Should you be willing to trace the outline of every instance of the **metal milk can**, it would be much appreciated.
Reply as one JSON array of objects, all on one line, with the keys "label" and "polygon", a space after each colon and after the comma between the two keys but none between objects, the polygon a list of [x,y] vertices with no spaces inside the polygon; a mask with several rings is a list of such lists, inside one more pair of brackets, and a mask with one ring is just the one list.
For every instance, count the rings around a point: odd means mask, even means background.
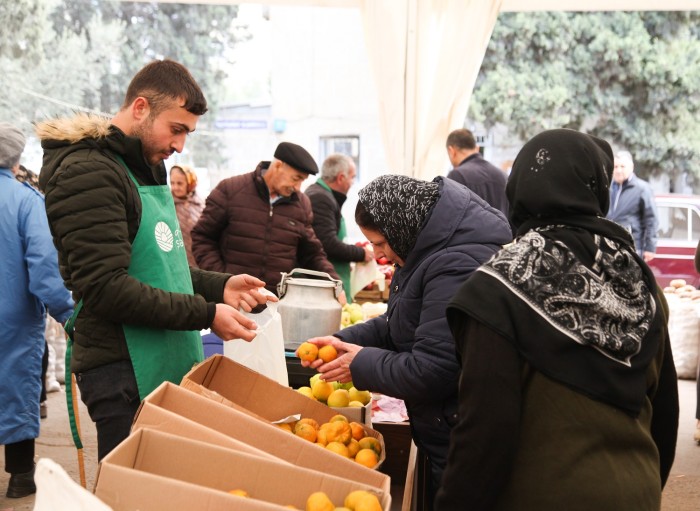
[{"label": "metal milk can", "polygon": [[[285,348],[293,351],[303,342],[312,337],[331,335],[340,329],[342,307],[337,298],[343,292],[342,281],[331,278],[328,273],[296,268],[289,273],[282,272],[282,278],[277,288],[279,298],[278,311],[281,317]],[[311,276],[316,278],[303,278],[303,275]]]}]

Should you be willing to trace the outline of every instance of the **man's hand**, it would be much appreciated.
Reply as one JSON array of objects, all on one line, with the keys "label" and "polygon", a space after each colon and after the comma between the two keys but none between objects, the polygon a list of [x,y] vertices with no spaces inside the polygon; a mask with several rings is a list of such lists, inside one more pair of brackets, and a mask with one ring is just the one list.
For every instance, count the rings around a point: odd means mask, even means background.
[{"label": "man's hand", "polygon": [[210,329],[219,337],[225,341],[233,339],[242,339],[248,342],[252,341],[256,335],[257,324],[252,320],[246,317],[236,309],[226,304],[216,304],[216,312]]},{"label": "man's hand", "polygon": [[322,379],[326,381],[337,381],[343,383],[347,383],[352,381],[352,375],[350,370],[350,366],[356,355],[362,348],[362,346],[344,342],[338,338],[333,336],[311,338],[306,341],[319,346],[330,344],[334,346],[338,353],[337,358],[327,363],[320,359],[311,362],[301,361],[302,367],[310,367],[315,369],[322,374]]},{"label": "man's hand", "polygon": [[645,262],[648,262],[655,258],[655,253],[653,252],[644,251],[643,254],[643,258]]},{"label": "man's hand", "polygon": [[374,253],[371,247],[371,245],[367,245],[363,247],[365,252],[365,255],[364,262],[369,262],[373,260],[374,258]]},{"label": "man's hand", "polygon": [[236,309],[241,309],[249,313],[255,307],[260,304],[265,304],[269,301],[279,301],[276,296],[264,294],[260,291],[266,285],[263,281],[247,274],[242,274],[233,276],[227,280],[224,290],[224,303]]}]

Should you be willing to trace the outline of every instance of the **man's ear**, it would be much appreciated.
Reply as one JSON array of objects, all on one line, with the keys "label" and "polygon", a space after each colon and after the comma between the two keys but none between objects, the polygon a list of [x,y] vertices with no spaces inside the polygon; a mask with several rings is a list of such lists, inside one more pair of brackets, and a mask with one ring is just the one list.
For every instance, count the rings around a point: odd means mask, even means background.
[{"label": "man's ear", "polygon": [[150,113],[150,106],[148,100],[144,97],[138,96],[133,102],[131,106],[131,110],[134,120],[138,122],[142,121],[147,118]]}]

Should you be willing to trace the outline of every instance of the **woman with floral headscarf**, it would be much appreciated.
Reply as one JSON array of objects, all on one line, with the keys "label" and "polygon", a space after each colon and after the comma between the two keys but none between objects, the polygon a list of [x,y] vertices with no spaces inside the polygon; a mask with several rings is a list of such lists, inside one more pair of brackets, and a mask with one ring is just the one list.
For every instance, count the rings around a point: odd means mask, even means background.
[{"label": "woman with floral headscarf", "polygon": [[445,316],[446,305],[465,279],[480,265],[485,262],[504,244],[511,240],[511,230],[505,217],[464,186],[452,180],[439,177],[430,182],[397,175],[386,175],[376,179],[360,190],[355,219],[366,238],[373,244],[375,256],[388,258],[397,266],[391,284],[387,311],[384,315],[339,331],[334,336],[311,339],[316,344],[333,344],[341,356],[327,364],[311,363],[330,381],[353,382],[355,386],[404,400],[411,423],[412,436],[420,451],[429,458],[431,469],[427,494],[434,495],[446,460],[450,431],[456,421],[458,366],[454,343]]},{"label": "woman with floral headscarf", "polygon": [[542,132],[525,144],[515,160],[507,185],[511,222],[517,229],[516,240],[483,266],[461,287],[446,311],[463,369],[459,389],[459,421],[453,430],[449,458],[436,503],[437,510],[659,510],[661,493],[674,459],[678,416],[676,377],[666,326],[663,298],[647,265],[637,254],[629,232],[606,218],[613,165],[612,148],[603,140],[571,130],[559,129]]},{"label": "woman with floral headscarf", "polygon": [[175,204],[176,211],[180,227],[189,265],[193,267],[197,267],[195,259],[192,253],[192,242],[190,233],[192,229],[197,222],[204,208],[204,201],[196,194],[197,178],[196,173],[190,167],[183,165],[176,165],[170,168],[170,177],[171,191]]}]

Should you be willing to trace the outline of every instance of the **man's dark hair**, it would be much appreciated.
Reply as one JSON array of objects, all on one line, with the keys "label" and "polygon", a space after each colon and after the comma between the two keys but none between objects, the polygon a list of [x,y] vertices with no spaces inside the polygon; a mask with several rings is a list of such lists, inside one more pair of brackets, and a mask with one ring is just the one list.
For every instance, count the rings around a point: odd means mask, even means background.
[{"label": "man's dark hair", "polygon": [[449,134],[446,142],[446,146],[451,146],[455,147],[459,149],[475,149],[477,146],[475,138],[473,134],[470,130],[466,129],[458,129],[453,131]]},{"label": "man's dark hair", "polygon": [[145,66],[134,76],[129,85],[122,109],[127,108],[137,97],[143,97],[147,99],[153,115],[157,115],[171,105],[172,101],[182,99],[184,103],[183,107],[189,112],[195,115],[203,115],[207,110],[207,102],[199,86],[188,70],[182,65],[169,59],[153,61]]},{"label": "man's dark hair", "polygon": [[363,202],[358,201],[356,205],[355,218],[356,224],[360,227],[378,232],[382,232],[372,216],[367,210],[362,203]]}]

